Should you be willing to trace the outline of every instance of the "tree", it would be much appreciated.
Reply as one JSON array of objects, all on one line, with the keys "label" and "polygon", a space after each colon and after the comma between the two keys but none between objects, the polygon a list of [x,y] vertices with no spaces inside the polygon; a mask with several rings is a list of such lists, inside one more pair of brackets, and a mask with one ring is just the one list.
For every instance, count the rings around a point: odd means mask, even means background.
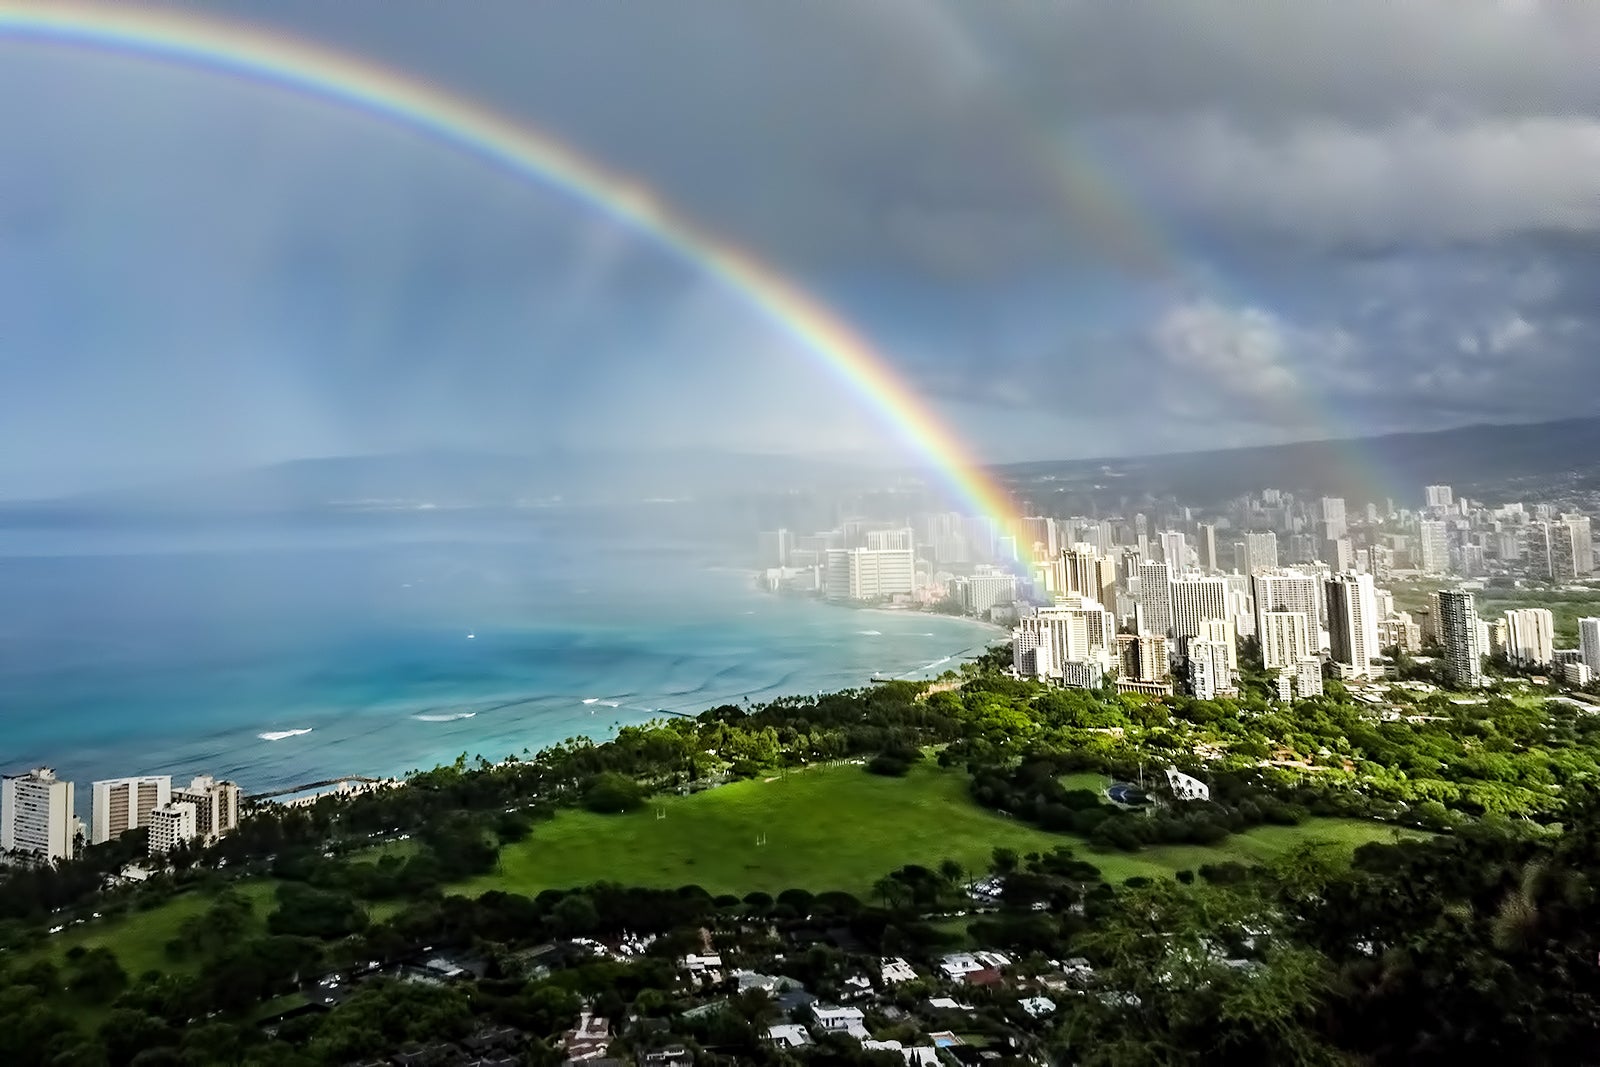
[{"label": "tree", "polygon": [[86,1000],[102,1004],[108,1002],[124,989],[128,982],[128,977],[114,953],[103,945],[89,950],[72,964],[72,972],[67,986],[73,993]]},{"label": "tree", "polygon": [[643,804],[645,793],[643,787],[633,779],[620,773],[608,771],[597,775],[587,784],[583,794],[583,803],[589,810],[604,814],[618,814],[637,809]]}]

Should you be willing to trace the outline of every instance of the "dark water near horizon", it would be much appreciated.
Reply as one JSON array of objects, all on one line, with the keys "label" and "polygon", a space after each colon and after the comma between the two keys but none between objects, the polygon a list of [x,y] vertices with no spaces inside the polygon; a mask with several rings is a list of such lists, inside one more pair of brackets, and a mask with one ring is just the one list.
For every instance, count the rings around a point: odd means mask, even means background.
[{"label": "dark water near horizon", "polygon": [[478,753],[493,759],[579,735],[598,737],[666,711],[694,713],[719,703],[861,685],[873,674],[935,675],[998,637],[998,631],[969,621],[917,614],[867,612],[766,595],[753,587],[735,551],[651,533],[628,522],[565,523],[545,517],[382,514],[210,524],[53,524],[0,528],[0,768],[8,772],[44,763],[79,783],[79,807],[87,807],[89,780],[134,773],[216,774],[257,792],[345,774],[390,775]]}]

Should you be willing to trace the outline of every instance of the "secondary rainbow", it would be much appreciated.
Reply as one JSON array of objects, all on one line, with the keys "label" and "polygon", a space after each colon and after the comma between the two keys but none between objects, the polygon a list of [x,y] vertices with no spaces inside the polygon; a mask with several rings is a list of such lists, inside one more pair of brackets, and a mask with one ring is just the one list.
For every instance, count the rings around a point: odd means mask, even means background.
[{"label": "secondary rainbow", "polygon": [[858,331],[771,266],[696,225],[661,202],[650,189],[602,167],[548,133],[393,69],[252,25],[182,12],[70,3],[20,3],[0,0],[0,40],[37,41],[134,55],[267,84],[354,109],[415,130],[462,151],[559,190],[646,235],[742,297],[749,306],[812,353],[937,470],[975,512],[1004,520],[1013,517],[1006,495],[972,458],[964,446]]}]

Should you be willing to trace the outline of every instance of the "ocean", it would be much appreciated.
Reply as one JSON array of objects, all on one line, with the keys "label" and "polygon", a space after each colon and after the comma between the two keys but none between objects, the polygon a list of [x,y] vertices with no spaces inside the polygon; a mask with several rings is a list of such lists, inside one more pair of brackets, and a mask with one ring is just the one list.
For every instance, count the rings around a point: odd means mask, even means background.
[{"label": "ocean", "polygon": [[43,764],[78,782],[83,809],[92,779],[146,773],[226,776],[254,794],[345,775],[389,776],[468,756],[500,760],[578,735],[604,739],[619,726],[722,704],[864,685],[873,674],[928,678],[979,652],[1000,633],[974,621],[912,613],[857,610],[760,592],[731,549],[662,534],[640,515],[571,520],[551,514],[373,513],[205,521],[40,519],[0,524],[0,769],[9,772]]}]

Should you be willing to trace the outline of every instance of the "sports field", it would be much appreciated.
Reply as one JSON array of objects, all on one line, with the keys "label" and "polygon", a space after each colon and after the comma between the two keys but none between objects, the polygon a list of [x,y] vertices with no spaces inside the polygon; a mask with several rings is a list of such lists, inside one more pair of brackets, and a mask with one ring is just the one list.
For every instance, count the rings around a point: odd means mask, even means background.
[{"label": "sports field", "polygon": [[791,887],[818,891],[840,888],[866,897],[877,878],[909,862],[932,867],[951,857],[970,870],[984,871],[995,847],[1010,848],[1023,855],[1067,845],[1101,869],[1107,880],[1169,876],[1176,871],[1224,861],[1261,862],[1307,840],[1325,840],[1345,848],[1393,838],[1389,826],[1355,820],[1313,819],[1298,827],[1262,827],[1230,838],[1217,847],[1160,846],[1133,853],[1094,851],[1082,837],[1049,833],[978,807],[969,799],[965,774],[920,764],[904,779],[873,775],[854,765],[819,768],[773,779],[740,782],[686,798],[668,798],[635,813],[613,817],[569,810],[536,827],[527,840],[503,849],[499,870],[462,885],[465,893],[499,889],[528,893],[601,881],[670,887],[696,883],[712,893],[780,892]]}]

